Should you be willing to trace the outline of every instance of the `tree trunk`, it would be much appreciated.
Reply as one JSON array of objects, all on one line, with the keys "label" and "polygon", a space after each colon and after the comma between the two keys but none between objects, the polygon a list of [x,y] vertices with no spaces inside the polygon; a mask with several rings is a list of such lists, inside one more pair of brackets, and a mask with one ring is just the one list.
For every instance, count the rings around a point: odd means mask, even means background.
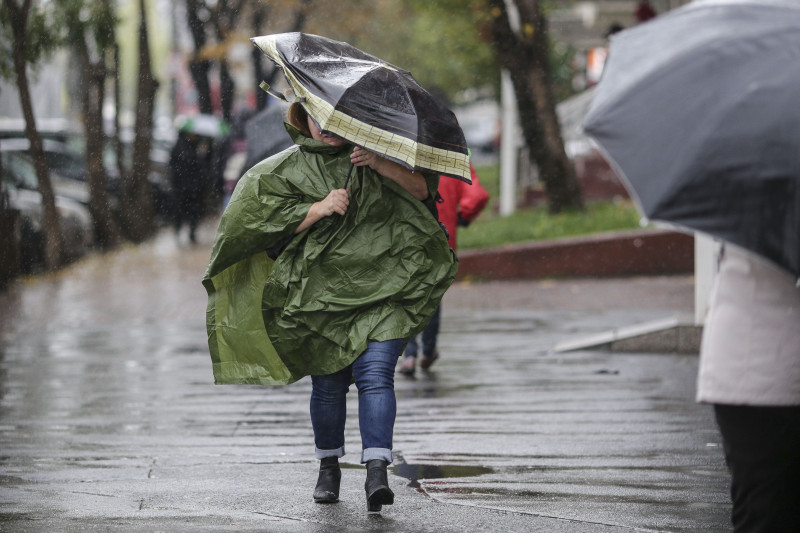
[{"label": "tree trunk", "polygon": [[42,200],[45,267],[49,270],[55,270],[63,264],[62,241],[60,223],[55,204],[55,197],[50,178],[50,174],[43,148],[43,143],[36,126],[27,74],[27,49],[26,31],[31,4],[31,0],[25,0],[21,7],[12,0],[3,0],[10,15],[13,34],[13,60],[22,111],[26,122],[25,133],[28,139],[38,181],[38,186]]},{"label": "tree trunk", "polygon": [[207,40],[204,24],[199,15],[200,6],[196,0],[187,0],[186,4],[187,10],[188,25],[194,42],[195,53],[189,64],[189,70],[197,91],[199,112],[205,114],[213,114],[213,107],[211,97],[210,85],[208,77],[211,65],[209,60],[199,59],[199,53],[206,44]]},{"label": "tree trunk", "polygon": [[[217,39],[219,43],[224,43],[230,36],[237,23],[237,19],[243,8],[246,0],[237,0],[231,4],[224,0],[219,0],[216,5],[215,14],[212,18],[215,26]],[[230,123],[232,122],[233,112],[233,108],[235,101],[235,91],[236,87],[234,78],[231,76],[226,57],[219,57],[220,95],[220,101],[223,118]]]},{"label": "tree trunk", "polygon": [[194,58],[190,60],[189,68],[197,93],[198,111],[203,114],[213,114],[213,107],[211,97],[210,83],[208,78],[211,66],[210,61]]},{"label": "tree trunk", "polygon": [[[257,47],[253,47],[251,54],[254,76],[257,84],[264,82],[272,86],[279,71],[271,61],[266,61],[269,65],[269,70],[265,70],[264,66],[265,62],[265,57],[262,51]],[[260,6],[253,16],[253,35],[262,35],[262,28],[265,22],[268,18],[268,5],[265,9]],[[260,89],[256,91],[256,110],[260,111],[266,108],[269,103],[270,96],[264,91]]]},{"label": "tree trunk", "polygon": [[565,209],[583,209],[583,201],[579,182],[573,166],[565,152],[551,84],[546,23],[538,0],[516,0],[520,18],[520,29],[519,34],[512,29],[504,0],[488,0],[493,13],[492,34],[495,50],[502,65],[509,71],[517,99],[522,130],[533,163],[537,166],[547,194],[548,208],[551,213],[557,213]]},{"label": "tree trunk", "polygon": [[76,43],[82,72],[82,104],[86,141],[87,181],[90,194],[89,208],[93,218],[96,242],[101,249],[110,249],[118,245],[120,240],[119,229],[111,212],[105,168],[103,161],[104,139],[102,110],[105,93],[106,66],[102,57],[95,63],[91,62],[85,37]]},{"label": "tree trunk", "polygon": [[[263,59],[264,55],[261,50],[254,46],[251,51],[251,58],[254,76],[254,79],[257,85],[263,81],[267,81],[265,75],[263,64]],[[254,11],[252,17],[252,34],[256,36],[262,35],[262,28],[266,15],[266,8],[263,4],[259,3],[254,6]],[[264,91],[260,90],[256,90],[256,111],[262,111],[267,105],[268,94]]]},{"label": "tree trunk", "polygon": [[223,119],[229,123],[232,123],[232,114],[234,101],[235,87],[235,82],[229,72],[227,61],[223,60],[220,63],[220,100]]},{"label": "tree trunk", "polygon": [[[19,243],[17,239],[19,228],[19,223],[20,213],[10,205],[8,195],[3,186],[2,179],[0,179],[0,290],[4,290],[11,280],[12,280],[18,275],[20,270]],[[2,159],[0,159],[0,175],[2,175]]]},{"label": "tree trunk", "polygon": [[151,236],[155,229],[152,191],[148,177],[151,167],[150,158],[153,118],[154,102],[158,84],[152,73],[145,5],[144,0],[140,0],[139,63],[138,89],[136,113],[135,135],[133,147],[132,168],[123,174],[123,216],[127,236],[135,242],[140,242]]},{"label": "tree trunk", "polygon": [[[117,176],[118,178],[118,187],[122,187],[125,171],[125,164],[124,147],[121,135],[120,118],[120,112],[122,111],[121,98],[121,77],[119,49],[119,44],[114,44],[114,57],[113,61],[114,67],[113,81],[114,101],[114,123],[113,127],[114,137],[113,141],[114,147]],[[114,32],[113,42],[118,43]]]}]

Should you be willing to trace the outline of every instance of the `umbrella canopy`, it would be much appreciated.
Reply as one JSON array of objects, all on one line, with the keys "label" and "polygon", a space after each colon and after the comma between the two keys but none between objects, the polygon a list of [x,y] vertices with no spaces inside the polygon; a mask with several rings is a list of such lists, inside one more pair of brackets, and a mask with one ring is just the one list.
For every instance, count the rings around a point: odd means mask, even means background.
[{"label": "umbrella canopy", "polygon": [[800,278],[800,79],[800,3],[790,0],[708,0],[695,2],[612,37],[607,64],[584,125],[626,181],[642,212],[650,219],[664,221],[709,234],[748,249],[780,265]]},{"label": "umbrella canopy", "polygon": [[354,144],[382,155],[411,169],[428,170],[471,182],[467,144],[454,113],[441,104],[419,85],[410,73],[364,52],[346,43],[331,40],[323,37],[295,32],[257,37],[250,40],[282,70],[291,88],[323,132],[339,136]]},{"label": "umbrella canopy", "polygon": [[215,138],[219,138],[223,137],[229,133],[230,127],[227,122],[213,115],[204,114],[200,114],[186,118],[181,125],[179,129],[180,131],[206,137]]}]

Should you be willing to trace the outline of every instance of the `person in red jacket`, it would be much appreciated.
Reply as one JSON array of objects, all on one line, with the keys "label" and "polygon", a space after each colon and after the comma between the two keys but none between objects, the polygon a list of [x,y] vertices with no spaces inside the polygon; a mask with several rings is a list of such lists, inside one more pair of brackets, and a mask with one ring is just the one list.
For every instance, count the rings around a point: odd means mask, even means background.
[{"label": "person in red jacket", "polygon": [[[471,173],[472,185],[457,179],[441,176],[438,191],[443,201],[437,204],[440,222],[446,227],[448,235],[448,243],[453,250],[457,250],[457,230],[459,226],[466,226],[474,220],[488,203],[489,195],[479,181],[478,174],[471,165]],[[422,355],[420,361],[420,367],[427,370],[438,357],[437,342],[440,322],[441,304],[421,335]],[[404,356],[398,371],[404,375],[413,376],[416,369],[416,360],[419,350],[419,344],[416,337],[410,339],[404,352]]]}]

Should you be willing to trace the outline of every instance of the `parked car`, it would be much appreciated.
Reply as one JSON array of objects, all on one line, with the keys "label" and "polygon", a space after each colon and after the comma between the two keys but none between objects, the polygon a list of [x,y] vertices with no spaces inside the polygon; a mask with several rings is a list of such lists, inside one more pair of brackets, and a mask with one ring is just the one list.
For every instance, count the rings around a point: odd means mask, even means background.
[{"label": "parked car", "polygon": [[[75,200],[85,205],[89,204],[89,190],[85,178],[85,165],[80,156],[71,151],[61,142],[49,140],[44,140],[43,145],[53,187],[56,194]],[[21,187],[30,187],[34,190],[38,190],[38,182],[28,140],[26,139],[13,138],[0,140],[0,154],[4,168],[8,168],[15,174]]]},{"label": "parked car", "polygon": [[[66,119],[37,119],[36,126],[38,132],[43,139],[47,139],[59,141],[68,145],[73,151],[80,152],[80,148],[82,144],[82,128],[78,127],[74,121],[70,121]],[[5,117],[0,119],[0,139],[19,138],[25,138],[25,134],[26,124],[24,119],[20,118],[9,118]]]},{"label": "parked car", "polygon": [[[148,174],[153,200],[154,212],[165,224],[172,218],[172,197],[169,165],[170,148],[163,143],[153,140],[150,152],[150,168]],[[106,171],[110,182],[116,184],[120,183],[116,152],[110,141],[106,146],[103,154]],[[132,148],[131,142],[125,141],[123,145],[123,155],[126,168],[131,166]]]},{"label": "parked car", "polygon": [[[51,131],[43,139],[43,146],[48,163],[48,167],[60,177],[82,183],[86,191],[86,161],[82,153],[75,148],[81,144],[76,138],[75,134],[63,132],[59,135]],[[165,219],[170,218],[172,197],[168,169],[169,150],[154,144],[151,153],[151,168],[148,176],[151,186],[155,213]],[[122,187],[116,160],[116,153],[109,142],[103,154],[107,185],[112,211],[118,214]],[[11,137],[11,132],[0,129],[0,151],[24,154],[30,159],[30,145],[27,139],[23,137],[21,132],[15,137]],[[129,158],[131,147],[127,142],[123,147],[124,157]],[[88,191],[85,202],[80,198],[74,197],[84,203],[88,202]],[[63,183],[64,188],[69,184]],[[126,165],[131,163],[127,160]]]},{"label": "parked car", "polygon": [[[19,215],[18,234],[14,236],[19,254],[21,271],[28,273],[41,269],[44,265],[44,236],[43,229],[44,221],[41,194],[37,190],[38,181],[32,168],[20,173],[21,166],[13,167],[7,166],[4,159],[2,167],[2,190],[7,199],[7,208],[17,211]],[[64,254],[67,260],[74,260],[84,255],[90,248],[93,242],[93,229],[91,217],[86,206],[75,200],[56,193],[55,201],[60,223]]]}]

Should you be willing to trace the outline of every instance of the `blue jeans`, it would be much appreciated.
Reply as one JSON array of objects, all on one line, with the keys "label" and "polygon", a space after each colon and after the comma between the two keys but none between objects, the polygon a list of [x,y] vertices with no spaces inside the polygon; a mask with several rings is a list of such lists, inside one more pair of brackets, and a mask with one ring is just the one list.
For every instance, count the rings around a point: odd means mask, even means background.
[{"label": "blue jeans", "polygon": [[396,401],[394,389],[394,372],[403,344],[403,338],[380,342],[369,342],[366,350],[348,367],[329,375],[311,376],[312,386],[310,409],[317,459],[344,456],[344,433],[346,417],[346,395],[353,378],[358,391],[359,407],[359,422],[362,444],[361,463],[374,459],[381,459],[391,463],[393,430],[396,414]]},{"label": "blue jeans", "polygon": [[[423,357],[431,357],[436,349],[437,341],[440,326],[441,304],[436,310],[429,323],[420,335],[422,343],[422,351]],[[404,352],[405,357],[416,357],[418,352],[418,345],[416,337],[412,337],[408,342]]]}]

